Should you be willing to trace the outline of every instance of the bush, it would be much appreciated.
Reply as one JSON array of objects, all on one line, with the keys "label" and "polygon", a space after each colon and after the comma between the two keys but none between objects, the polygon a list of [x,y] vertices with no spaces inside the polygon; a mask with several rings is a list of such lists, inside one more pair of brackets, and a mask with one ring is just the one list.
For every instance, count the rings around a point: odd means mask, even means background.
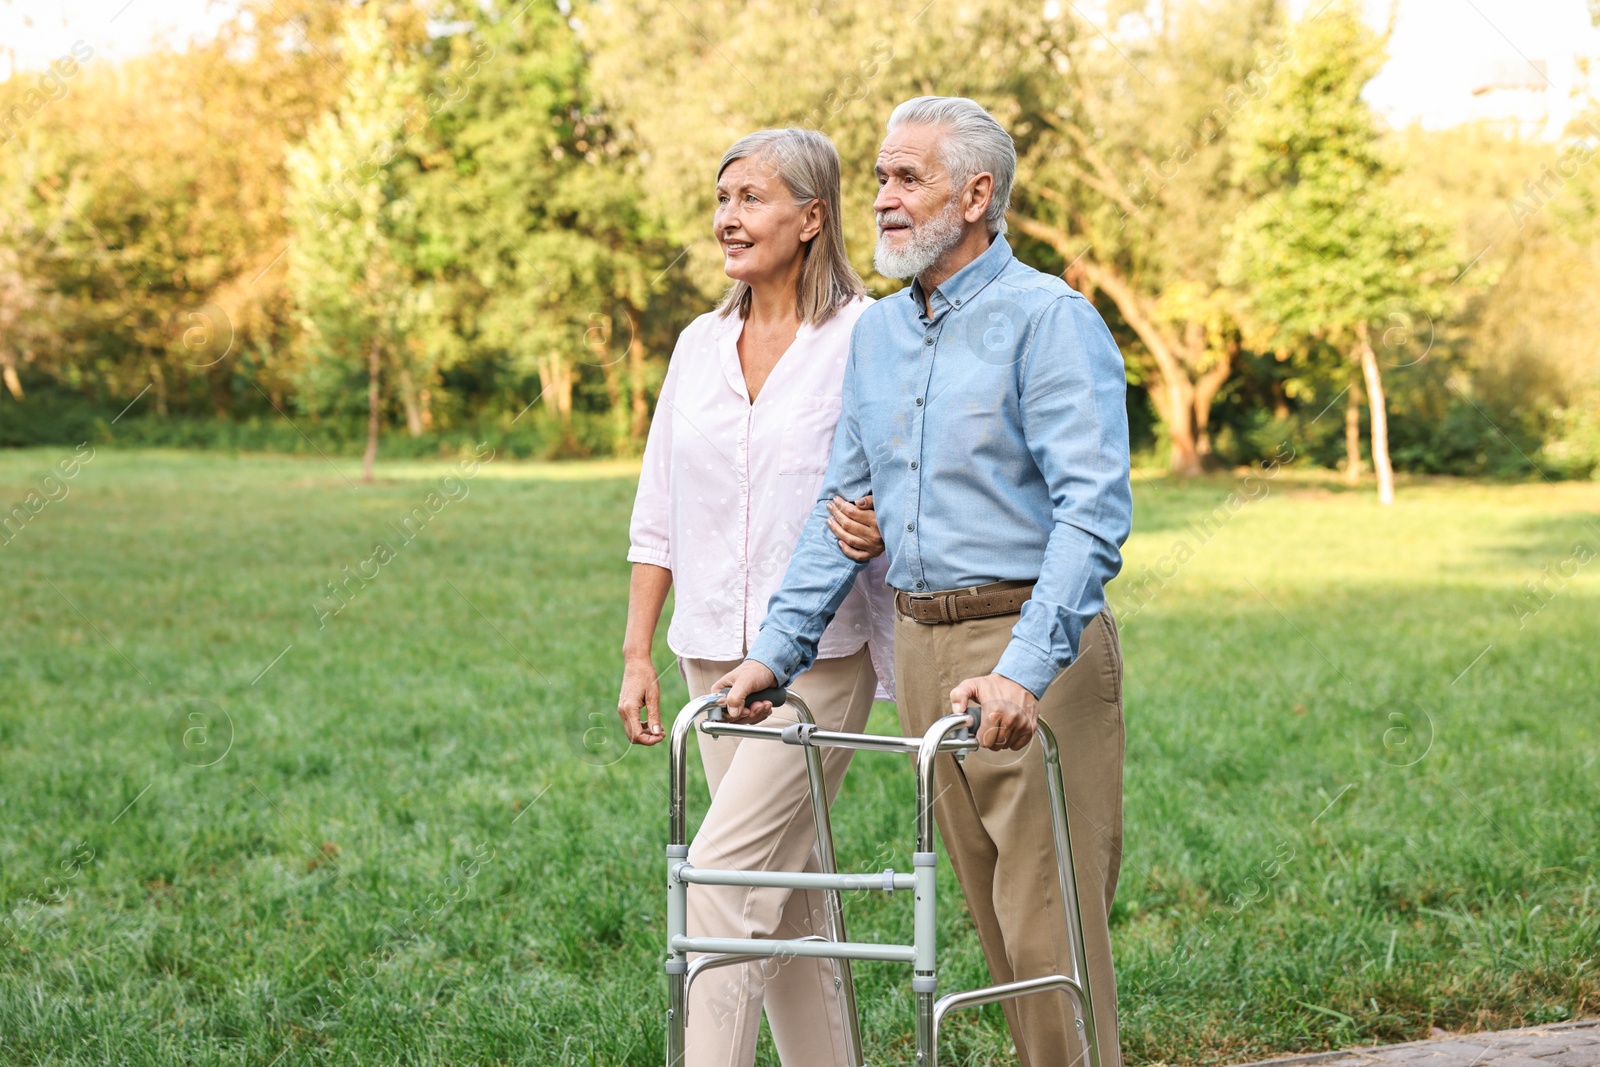
[{"label": "bush", "polygon": [[[121,408],[107,408],[71,394],[36,389],[20,404],[8,395],[0,396],[0,447],[71,446],[87,440],[100,445],[340,456],[360,456],[366,445],[366,418],[352,415],[315,419],[295,412],[293,422],[278,413],[248,413],[233,419],[188,415],[159,416],[139,408],[123,416]],[[412,437],[402,428],[385,425],[380,442],[380,458],[416,458],[459,455],[484,441],[510,457],[552,459],[614,455],[614,422],[606,416],[575,411],[570,434],[563,434],[559,422],[538,406],[512,423],[516,413],[479,414],[456,426]]]}]

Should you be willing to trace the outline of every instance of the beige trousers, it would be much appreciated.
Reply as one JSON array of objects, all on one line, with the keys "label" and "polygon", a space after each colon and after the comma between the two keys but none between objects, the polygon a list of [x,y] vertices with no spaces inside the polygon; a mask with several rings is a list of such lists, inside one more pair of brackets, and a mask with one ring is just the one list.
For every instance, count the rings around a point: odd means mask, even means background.
[{"label": "beige trousers", "polygon": [[[958,764],[952,756],[938,757],[935,775],[937,825],[973,918],[991,975],[996,984],[1068,971],[1070,964],[1041,745],[1033,744],[1022,752],[978,750]],[[1101,1067],[1120,1067],[1115,981],[1107,922],[1120,866],[1123,754],[1122,661],[1115,623],[1108,608],[1085,629],[1078,659],[1050,685],[1040,702],[1040,714],[1058,738],[1090,982],[1096,1017]],[[950,710],[949,691],[963,679],[990,674],[1009,641],[1017,614],[946,624],[921,624],[898,614],[895,623],[895,665],[901,726],[907,736],[919,735]],[[1042,993],[1002,1002],[1021,1067],[1086,1067],[1065,993]]]},{"label": "beige trousers", "polygon": [[[750,1067],[754,1062],[763,1006],[781,1062],[788,1067],[844,1067],[848,1063],[845,1024],[834,960],[795,958],[763,960],[709,971],[695,981],[690,996],[686,1038],[687,1067]],[[696,867],[753,870],[819,871],[804,750],[764,740],[713,739],[699,734],[697,739],[712,798],[710,809],[691,845],[689,859]],[[690,936],[788,939],[828,933],[825,895],[817,890],[697,886],[687,888],[687,928]],[[866,646],[851,656],[822,660],[790,682],[824,730],[863,731],[877,684]],[[701,695],[740,661],[681,660],[690,694]],[[821,749],[830,805],[838,791],[852,756],[851,749]],[[795,720],[781,707],[764,724],[785,725]]]}]

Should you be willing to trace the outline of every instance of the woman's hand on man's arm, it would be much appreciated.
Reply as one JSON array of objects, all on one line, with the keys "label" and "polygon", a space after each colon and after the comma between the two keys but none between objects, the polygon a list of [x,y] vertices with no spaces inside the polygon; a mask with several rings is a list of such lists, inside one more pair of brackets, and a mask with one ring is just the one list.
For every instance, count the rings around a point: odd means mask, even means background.
[{"label": "woman's hand on man's arm", "polygon": [[872,494],[868,495],[853,503],[837,495],[830,501],[828,527],[837,539],[841,550],[847,557],[858,562],[865,562],[883,553],[885,549],[875,514]]}]

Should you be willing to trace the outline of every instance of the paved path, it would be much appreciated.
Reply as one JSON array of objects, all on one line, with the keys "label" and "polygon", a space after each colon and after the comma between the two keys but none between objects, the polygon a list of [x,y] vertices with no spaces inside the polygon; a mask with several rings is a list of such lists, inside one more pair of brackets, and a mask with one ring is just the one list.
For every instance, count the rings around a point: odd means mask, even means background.
[{"label": "paved path", "polygon": [[1351,1049],[1261,1061],[1240,1067],[1288,1067],[1315,1064],[1319,1067],[1600,1067],[1600,1018],[1497,1032],[1483,1032],[1459,1036],[1443,1034],[1433,1039],[1402,1044]]}]

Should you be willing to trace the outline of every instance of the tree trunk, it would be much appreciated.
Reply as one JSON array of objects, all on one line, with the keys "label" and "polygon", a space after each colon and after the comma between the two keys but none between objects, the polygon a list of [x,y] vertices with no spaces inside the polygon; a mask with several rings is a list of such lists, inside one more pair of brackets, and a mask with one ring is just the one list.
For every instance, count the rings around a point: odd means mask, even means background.
[{"label": "tree trunk", "polygon": [[1347,392],[1347,404],[1345,418],[1346,463],[1344,474],[1345,483],[1352,486],[1358,484],[1362,473],[1362,463],[1360,449],[1360,384],[1353,381]]},{"label": "tree trunk", "polygon": [[151,359],[149,367],[150,374],[155,394],[155,406],[157,415],[163,419],[169,415],[167,388],[163,371],[159,361]]},{"label": "tree trunk", "polygon": [[423,431],[430,431],[435,427],[431,409],[431,390],[425,386],[418,391],[418,401],[420,409],[420,421]]},{"label": "tree trunk", "polygon": [[628,354],[631,417],[630,440],[640,451],[648,433],[649,423],[649,407],[646,384],[646,355],[644,343],[639,335],[638,315],[630,306],[627,310],[630,324],[630,339]]},{"label": "tree trunk", "polygon": [[230,384],[231,370],[224,368],[220,361],[207,366],[205,377],[208,393],[214,409],[215,417],[220,421],[225,421],[229,418],[232,401],[232,396]]},{"label": "tree trunk", "polygon": [[1181,381],[1167,379],[1158,372],[1147,388],[1155,408],[1167,432],[1171,448],[1169,467],[1171,473],[1185,477],[1201,474],[1203,468],[1193,429],[1194,406],[1192,385],[1185,379]]},{"label": "tree trunk", "polygon": [[561,427],[564,448],[573,444],[571,425],[573,382],[572,370],[559,351],[550,350],[540,364],[542,395],[547,409],[557,416]]},{"label": "tree trunk", "polygon": [[[1111,300],[1149,352],[1156,372],[1147,388],[1171,442],[1170,471],[1183,477],[1202,473],[1202,445],[1196,434],[1198,417],[1196,381],[1189,372],[1205,354],[1204,330],[1196,331],[1193,323],[1185,338],[1164,327],[1155,315],[1154,298],[1136,289],[1113,263],[1101,262],[1081,248],[1081,241],[1059,227],[1013,212],[1008,215],[1022,233],[1047,243],[1070,262],[1074,288],[1100,290]],[[1210,402],[1227,378],[1231,365],[1219,369],[1219,380],[1206,388],[1204,420],[1208,421]]]},{"label": "tree trunk", "polygon": [[1202,463],[1213,454],[1213,443],[1209,433],[1209,416],[1215,396],[1231,374],[1232,363],[1238,344],[1234,344],[1221,353],[1216,364],[1201,374],[1195,383],[1193,405],[1196,434],[1197,453]]},{"label": "tree trunk", "polygon": [[607,393],[608,417],[612,427],[612,446],[614,454],[623,454],[628,437],[628,413],[622,402],[622,373],[618,369],[614,361],[605,361],[600,364],[604,385]]},{"label": "tree trunk", "polygon": [[398,385],[406,418],[408,433],[413,438],[421,436],[424,430],[423,421],[416,390],[409,367],[402,366],[398,373]]},{"label": "tree trunk", "polygon": [[374,336],[368,354],[368,424],[366,448],[363,458],[363,480],[370,485],[374,480],[374,467],[378,449],[380,422],[380,341]]},{"label": "tree trunk", "polygon": [[1388,447],[1386,403],[1381,378],[1381,372],[1369,342],[1367,326],[1363,321],[1358,328],[1358,352],[1368,396],[1373,462],[1378,481],[1380,504],[1391,505],[1393,500],[1393,474]]},{"label": "tree trunk", "polygon": [[0,376],[8,392],[18,401],[22,401],[24,397],[22,386],[17,372],[15,356],[9,349],[0,348]]},{"label": "tree trunk", "polygon": [[1273,418],[1280,422],[1287,420],[1290,415],[1290,409],[1283,382],[1275,378],[1270,385],[1273,407]]}]

